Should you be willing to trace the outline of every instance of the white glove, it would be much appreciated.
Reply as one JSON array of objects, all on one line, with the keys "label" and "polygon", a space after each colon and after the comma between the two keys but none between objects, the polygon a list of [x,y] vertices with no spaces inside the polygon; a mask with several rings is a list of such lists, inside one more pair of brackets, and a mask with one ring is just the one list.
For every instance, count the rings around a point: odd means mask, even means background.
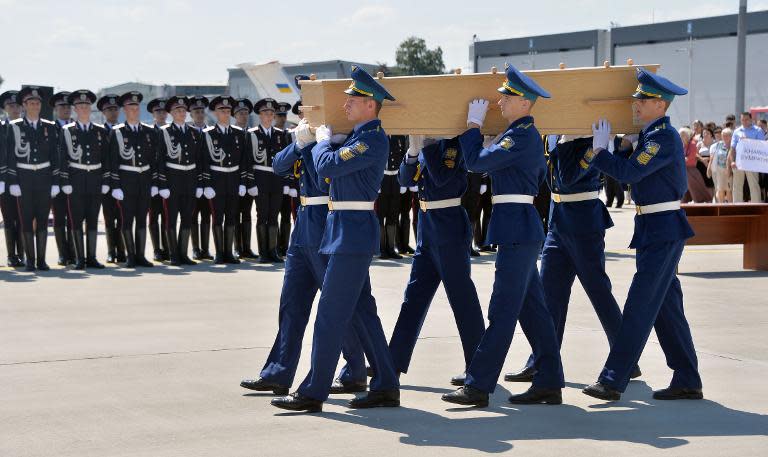
[{"label": "white glove", "polygon": [[310,125],[306,119],[302,119],[297,126],[293,131],[296,136],[296,143],[299,148],[302,149],[315,140],[315,138],[311,132]]},{"label": "white glove", "polygon": [[110,188],[109,185],[104,184],[104,185],[101,186],[101,192],[104,196],[105,195],[109,192]]},{"label": "white glove", "polygon": [[257,186],[253,186],[253,187],[247,190],[248,194],[253,197],[258,196],[258,190]]},{"label": "white glove", "polygon": [[52,185],[51,188],[51,193],[50,191],[51,198],[55,198],[60,192],[60,187],[57,185]]},{"label": "white glove", "polygon": [[283,185],[283,194],[286,195],[289,193],[289,188],[290,190],[289,186],[285,185],[284,187]]},{"label": "white glove", "polygon": [[409,190],[412,192],[418,192],[418,186],[413,186],[409,187]]},{"label": "white glove", "polygon": [[206,187],[204,190],[204,194],[207,200],[208,198],[209,200],[214,198],[216,194],[213,188],[209,187]]},{"label": "white glove", "polygon": [[150,192],[152,198],[158,195],[159,191],[157,186],[151,186]]},{"label": "white glove", "polygon": [[239,185],[238,189],[238,193],[241,197],[246,195],[246,187],[243,185]]},{"label": "white glove", "polygon": [[471,123],[476,124],[481,127],[483,126],[484,120],[486,116],[489,104],[488,100],[479,99],[475,99],[469,103],[467,122],[468,126]]},{"label": "white glove", "polygon": [[10,194],[15,197],[20,197],[22,193],[21,192],[20,186],[17,184],[14,184],[10,185],[9,190]]},{"label": "white glove", "polygon": [[399,189],[400,194],[405,194],[407,190],[407,187],[401,186]]},{"label": "white glove", "polygon": [[291,188],[289,191],[289,196],[294,197],[292,198],[297,198],[298,196],[298,191],[295,189]]},{"label": "white glove", "polygon": [[554,151],[557,145],[558,139],[558,135],[547,135],[548,152],[550,152]]},{"label": "white glove", "polygon": [[119,189],[113,189],[111,193],[112,197],[117,200],[121,202],[124,198],[124,194],[122,190],[118,188]]},{"label": "white glove", "polygon": [[333,134],[331,137],[331,143],[334,144],[342,144],[346,141],[347,137],[347,135],[342,133],[337,133],[339,134]]},{"label": "white glove", "polygon": [[168,199],[171,193],[169,189],[162,189],[159,191],[159,195],[164,199]]},{"label": "white glove", "polygon": [[203,188],[196,188],[195,195],[196,198],[201,198],[203,194]]},{"label": "white glove", "polygon": [[332,132],[330,128],[324,125],[321,125],[316,129],[315,136],[316,141],[319,142],[330,139],[332,135]]},{"label": "white glove", "polygon": [[479,193],[482,195],[483,194],[487,191],[487,186],[486,184],[482,184],[480,187]]},{"label": "white glove", "polygon": [[593,136],[593,151],[596,152],[600,149],[601,150],[607,150],[610,138],[611,126],[609,122],[604,119],[598,121],[597,125],[593,124],[592,126]]},{"label": "white glove", "polygon": [[409,135],[409,147],[407,152],[408,156],[413,157],[418,157],[421,150],[423,148],[425,136],[423,135]]},{"label": "white glove", "polygon": [[61,187],[61,190],[64,194],[69,195],[73,192],[73,189],[71,185],[66,185]]},{"label": "white glove", "polygon": [[5,182],[1,181],[0,182],[0,195],[2,195],[5,191]]}]

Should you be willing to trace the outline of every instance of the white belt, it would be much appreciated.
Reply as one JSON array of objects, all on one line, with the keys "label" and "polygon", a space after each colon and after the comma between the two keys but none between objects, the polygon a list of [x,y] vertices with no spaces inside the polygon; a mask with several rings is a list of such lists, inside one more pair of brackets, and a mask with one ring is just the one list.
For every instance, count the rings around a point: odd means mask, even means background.
[{"label": "white belt", "polygon": [[39,164],[35,164],[17,163],[17,167],[20,169],[35,171],[47,168],[50,166],[50,162],[46,162]]},{"label": "white belt", "polygon": [[190,171],[195,169],[196,168],[196,164],[185,165],[175,164],[177,163],[166,162],[165,165],[169,168],[181,171]]},{"label": "white belt", "polygon": [[91,171],[95,171],[101,169],[102,165],[100,164],[90,165],[82,164],[74,162],[69,162],[69,166],[72,168],[78,169],[90,172]]},{"label": "white belt", "polygon": [[373,210],[375,202],[363,201],[331,201],[329,200],[328,204],[329,210],[333,211],[340,210],[357,210],[362,211]]},{"label": "white belt", "polygon": [[300,196],[300,203],[302,206],[325,205],[329,204],[329,197],[327,196],[308,197],[304,196]]},{"label": "white belt", "polygon": [[399,172],[399,170],[384,170],[384,175],[393,176],[398,174]]},{"label": "white belt", "polygon": [[221,172],[226,173],[234,172],[239,170],[239,166],[225,167],[211,165],[210,168],[213,171]]},{"label": "white belt", "polygon": [[422,211],[425,212],[428,210],[440,209],[452,207],[456,207],[461,205],[461,198],[454,198],[450,199],[431,201],[419,200],[419,206]]},{"label": "white belt", "polygon": [[665,202],[654,204],[642,206],[636,206],[636,214],[640,215],[656,213],[666,211],[671,211],[678,210],[682,207],[680,201],[671,201],[669,202]]},{"label": "white belt", "polygon": [[492,195],[492,204],[509,203],[514,203],[533,204],[534,197],[530,195],[514,194],[505,194],[501,195]]},{"label": "white belt", "polygon": [[274,173],[274,171],[273,167],[271,167],[260,165],[253,165],[253,169],[267,172]]},{"label": "white belt", "polygon": [[120,170],[133,172],[142,173],[149,170],[151,166],[147,165],[141,167],[125,165],[120,165],[119,168]]},{"label": "white belt", "polygon": [[577,202],[598,199],[599,197],[599,191],[589,191],[591,192],[586,192],[570,194],[562,194],[552,193],[551,196],[552,200],[557,203]]}]

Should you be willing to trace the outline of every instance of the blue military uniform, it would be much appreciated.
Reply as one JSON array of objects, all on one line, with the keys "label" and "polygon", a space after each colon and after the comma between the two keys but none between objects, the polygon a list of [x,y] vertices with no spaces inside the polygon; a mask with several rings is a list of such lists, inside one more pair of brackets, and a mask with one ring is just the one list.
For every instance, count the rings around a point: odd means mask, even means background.
[{"label": "blue military uniform", "polygon": [[410,187],[418,184],[421,214],[417,226],[417,246],[413,259],[410,277],[398,319],[389,344],[397,372],[407,373],[416,342],[434,295],[442,281],[456,321],[464,353],[465,369],[470,363],[484,332],[484,321],[475,286],[471,278],[470,247],[472,231],[467,213],[461,205],[461,197],[467,187],[467,172],[458,140],[454,138],[426,146],[417,157],[405,156],[400,166],[399,186]]},{"label": "blue military uniform", "polygon": [[[370,391],[397,391],[399,385],[385,336],[373,300],[357,300],[370,290],[369,266],[379,247],[379,226],[374,206],[389,151],[388,140],[379,120],[375,119],[357,125],[341,147],[334,150],[329,140],[320,141],[311,151],[319,179],[330,179],[329,210],[319,252],[330,256],[323,282],[314,331],[311,370],[298,389],[299,395],[323,402],[327,397],[347,328],[351,323],[361,339],[370,341],[369,359],[375,371],[370,387]],[[360,67],[353,67],[352,75],[353,83],[346,92],[351,95],[371,96],[378,102],[394,98]]]},{"label": "blue military uniform", "polygon": [[[544,234],[539,216],[532,203],[545,176],[546,168],[542,140],[531,116],[525,116],[512,123],[493,145],[483,149],[483,138],[479,128],[470,129],[458,137],[469,170],[489,174],[492,180],[493,206],[486,244],[498,244],[495,279],[488,313],[489,325],[468,368],[465,385],[486,393],[493,392],[510,345],[518,318],[529,329],[528,336],[537,349],[539,369],[532,382],[535,387],[557,389],[564,386],[562,369],[553,321],[544,303],[543,291],[536,264]],[[522,96],[533,99],[550,96],[533,81],[511,66],[507,69],[507,80],[499,91],[505,94]]]},{"label": "blue military uniform", "polygon": [[[669,117],[664,116],[650,123],[640,133],[637,146],[627,157],[602,151],[590,159],[592,166],[622,182],[630,185],[638,213],[635,218],[635,230],[630,246],[636,249],[637,272],[633,278],[624,308],[622,324],[598,381],[603,385],[620,392],[625,391],[631,373],[640,356],[652,328],[656,329],[658,339],[665,354],[668,365],[674,372],[670,388],[701,389],[701,379],[698,372],[696,355],[689,327],[684,314],[682,290],[676,272],[686,239],[693,236],[693,232],[679,203],[687,189],[687,182],[682,142],[676,130],[671,126]],[[669,101],[688,92],[664,78],[639,69],[636,98],[658,98]]]}]

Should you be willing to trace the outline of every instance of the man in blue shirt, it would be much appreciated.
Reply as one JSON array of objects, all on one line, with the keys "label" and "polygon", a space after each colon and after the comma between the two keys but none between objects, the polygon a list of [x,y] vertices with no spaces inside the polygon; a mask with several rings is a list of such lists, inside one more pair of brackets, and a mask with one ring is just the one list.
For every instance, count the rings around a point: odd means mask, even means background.
[{"label": "man in blue shirt", "polygon": [[733,133],[727,162],[731,167],[733,172],[732,193],[734,203],[744,202],[743,191],[744,193],[744,181],[746,177],[749,188],[751,202],[761,202],[761,192],[759,184],[759,173],[757,172],[739,170],[736,166],[736,149],[740,139],[745,139],[766,140],[766,135],[758,126],[754,125],[751,112],[743,112],[741,115],[741,126],[736,129]]}]

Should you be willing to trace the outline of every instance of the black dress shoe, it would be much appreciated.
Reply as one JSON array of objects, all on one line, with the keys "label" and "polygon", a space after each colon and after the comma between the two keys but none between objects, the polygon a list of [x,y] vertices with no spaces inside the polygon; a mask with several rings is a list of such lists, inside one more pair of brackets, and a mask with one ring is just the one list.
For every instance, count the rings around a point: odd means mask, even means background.
[{"label": "black dress shoe", "polygon": [[127,256],[124,254],[122,254],[118,253],[115,258],[116,259],[116,263],[125,263],[127,260]]},{"label": "black dress shoe", "polygon": [[364,392],[367,390],[367,383],[364,381],[359,383],[357,382],[351,382],[345,383],[337,378],[332,384],[329,390],[329,394],[342,394]]},{"label": "black dress shoe", "polygon": [[558,405],[562,404],[562,396],[560,388],[544,388],[531,386],[528,390],[520,394],[510,396],[508,401],[513,404],[543,404]]},{"label": "black dress shoe", "polygon": [[148,261],[145,257],[139,257],[137,256],[135,261],[135,265],[141,267],[154,267],[153,263]]},{"label": "black dress shoe", "polygon": [[321,412],[322,408],[323,402],[309,397],[304,396],[297,392],[283,397],[271,399],[271,405],[279,408],[292,411]]},{"label": "black dress shoe", "polygon": [[703,399],[703,393],[701,389],[682,388],[674,387],[670,387],[653,392],[653,398],[657,400],[680,400],[682,399],[699,400]]},{"label": "black dress shoe", "polygon": [[25,264],[16,256],[9,256],[8,258],[8,262],[7,262],[9,267],[23,267]]},{"label": "black dress shoe", "polygon": [[526,367],[519,371],[514,373],[508,373],[504,375],[504,380],[508,382],[532,382],[535,375],[538,371],[532,366],[530,367]]},{"label": "black dress shoe", "polygon": [[479,250],[482,252],[495,252],[495,250],[492,246],[488,245],[482,245]]},{"label": "black dress shoe", "polygon": [[461,373],[463,374],[457,375],[452,377],[450,381],[451,385],[458,386],[464,386],[466,375],[466,373]]},{"label": "black dress shoe", "polygon": [[85,270],[86,268],[86,264],[85,260],[81,259],[75,263],[74,268],[76,270]]},{"label": "black dress shoe", "polygon": [[86,259],[86,267],[89,268],[104,269],[105,267],[104,265],[99,262],[94,258],[90,258],[92,259]]},{"label": "black dress shoe", "polygon": [[367,365],[366,370],[367,377],[373,377],[374,375],[374,371],[372,367],[368,366]]},{"label": "black dress shoe", "polygon": [[349,402],[349,408],[360,409],[382,407],[400,407],[400,390],[390,390],[388,391],[371,391],[364,395],[354,399]]},{"label": "black dress shoe", "polygon": [[260,377],[257,379],[245,379],[241,381],[240,386],[247,389],[255,391],[272,391],[276,395],[287,395],[289,391],[289,386],[280,385],[280,384],[268,381]]},{"label": "black dress shoe", "polygon": [[42,271],[49,271],[50,269],[50,267],[43,261],[38,261],[37,264],[37,270]]},{"label": "black dress shoe", "polygon": [[470,251],[470,256],[473,257],[479,257],[481,255],[479,251],[478,251],[473,248]]},{"label": "black dress shoe", "polygon": [[630,379],[634,379],[638,378],[642,376],[642,373],[638,365],[633,371],[630,376]]},{"label": "black dress shoe", "polygon": [[582,392],[587,395],[596,398],[603,400],[610,401],[616,401],[620,400],[621,394],[620,392],[614,389],[599,382],[598,382],[583,389]]},{"label": "black dress shoe", "polygon": [[456,404],[480,407],[487,407],[489,402],[489,394],[479,390],[470,386],[463,386],[455,391],[442,395],[441,399],[447,402]]}]

